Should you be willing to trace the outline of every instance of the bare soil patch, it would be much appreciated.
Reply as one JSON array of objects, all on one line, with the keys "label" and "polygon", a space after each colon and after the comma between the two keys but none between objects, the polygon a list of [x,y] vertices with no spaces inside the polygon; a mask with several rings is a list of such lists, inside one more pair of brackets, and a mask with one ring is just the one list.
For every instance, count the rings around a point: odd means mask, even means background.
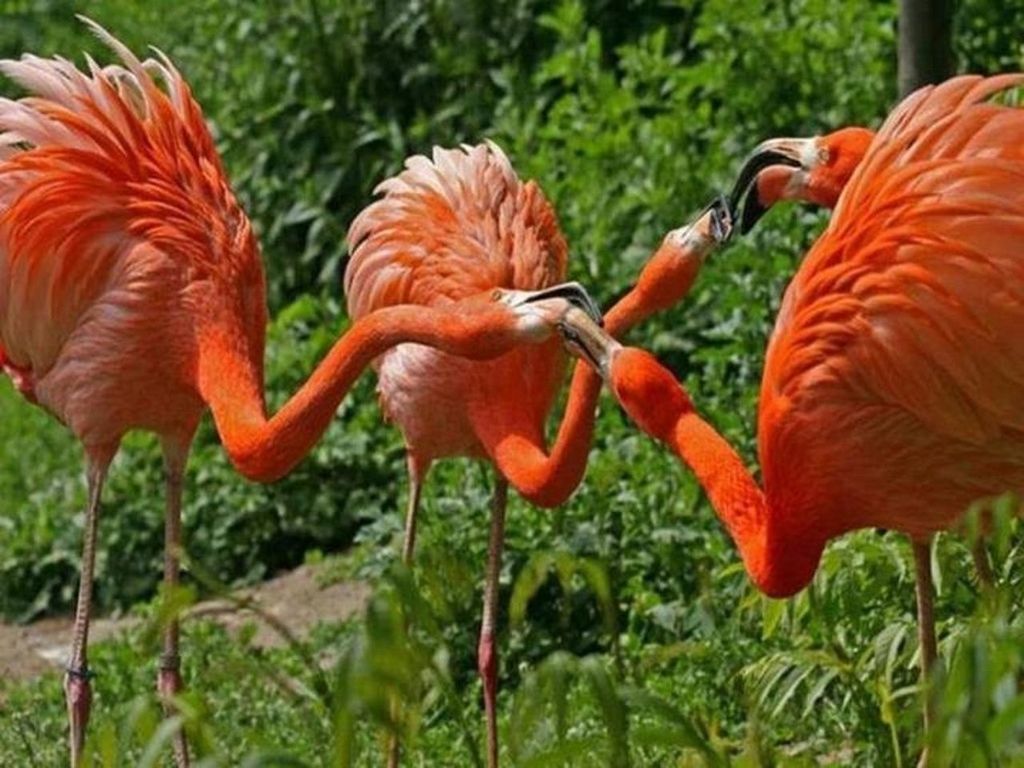
[{"label": "bare soil patch", "polygon": [[[344,620],[362,611],[371,591],[363,582],[341,582],[325,586],[318,584],[317,566],[305,565],[251,588],[240,590],[235,594],[254,599],[261,609],[283,623],[295,636],[304,637],[318,622]],[[67,656],[72,624],[72,616],[47,618],[27,625],[0,624],[0,681],[23,681],[62,667]],[[232,601],[214,600],[200,603],[191,610],[191,615],[207,617],[223,625],[230,631],[237,631],[247,624],[255,623],[258,629],[252,643],[260,647],[274,647],[284,644],[284,639],[251,610],[240,610]],[[103,642],[136,625],[139,620],[132,617],[94,619],[90,626],[90,645]]]}]

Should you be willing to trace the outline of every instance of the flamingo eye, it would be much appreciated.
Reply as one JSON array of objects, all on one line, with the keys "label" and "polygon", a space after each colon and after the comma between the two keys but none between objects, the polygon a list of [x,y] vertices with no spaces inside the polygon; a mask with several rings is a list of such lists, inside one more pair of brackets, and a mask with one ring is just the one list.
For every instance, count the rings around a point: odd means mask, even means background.
[{"label": "flamingo eye", "polygon": [[833,155],[827,147],[822,146],[817,149],[817,160],[819,165],[828,165]]},{"label": "flamingo eye", "polygon": [[503,293],[501,289],[495,288],[491,294],[491,299],[494,301],[501,301],[503,297]]}]

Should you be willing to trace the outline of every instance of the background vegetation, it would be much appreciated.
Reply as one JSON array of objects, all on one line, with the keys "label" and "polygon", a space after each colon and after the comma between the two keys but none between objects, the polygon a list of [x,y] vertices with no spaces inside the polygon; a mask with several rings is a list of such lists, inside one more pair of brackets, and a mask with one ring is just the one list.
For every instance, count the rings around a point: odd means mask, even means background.
[{"label": "background vegetation", "polygon": [[[239,195],[262,235],[274,318],[267,358],[269,386],[277,403],[293,391],[346,322],[341,299],[345,228],[376,185],[410,154],[490,137],[502,145],[524,177],[537,178],[556,206],[572,250],[571,273],[607,303],[627,286],[666,230],[678,226],[729,180],[743,154],[765,136],[814,134],[849,123],[877,125],[896,100],[895,3],[866,0],[560,0],[313,0],[292,3],[198,0],[159,2],[39,0],[7,3],[0,27],[0,52],[108,56],[72,16],[86,11],[138,51],[155,44],[177,61],[207,113]],[[516,500],[510,509],[501,634],[505,758],[517,765],[909,764],[921,745],[910,553],[901,538],[867,531],[833,544],[813,587],[789,602],[766,601],[755,593],[693,479],[604,403],[585,487],[562,509],[545,513]],[[406,702],[400,723],[414,765],[474,765],[481,728],[474,657],[486,538],[488,475],[479,464],[453,460],[434,471],[427,489],[415,578],[395,565],[404,491],[403,452],[398,432],[382,424],[367,376],[313,454],[286,481],[264,488],[237,479],[205,424],[189,472],[185,518],[189,554],[199,590],[260,579],[308,558],[352,549],[330,570],[371,580],[378,589],[365,619],[320,629],[309,641],[267,656],[197,620],[186,625],[187,724],[212,765],[342,765],[375,763],[390,691]],[[821,213],[792,208],[771,213],[756,235],[715,256],[686,304],[634,335],[683,376],[703,412],[753,461],[756,396],[765,341],[786,281],[825,220]],[[1020,536],[1008,521],[997,549],[1002,588],[980,596],[962,540],[945,537],[938,546],[940,632],[949,672],[938,684],[943,716],[935,750],[940,762],[1021,761],[1024,700],[1017,692],[1021,671]],[[20,621],[69,609],[76,584],[84,487],[77,447],[59,426],[21,400],[0,380],[0,612]],[[157,445],[144,436],[131,438],[115,467],[101,524],[98,600],[103,608],[160,616],[153,598],[160,571],[162,498]],[[163,741],[147,691],[153,674],[153,632],[141,631],[99,650],[96,746],[103,765],[155,764]],[[56,676],[28,686],[8,686],[0,716],[0,765],[61,765],[63,710]],[[995,72],[1021,67],[1024,1],[963,0],[956,11],[955,44],[960,71]],[[415,630],[403,641],[403,617]]]}]

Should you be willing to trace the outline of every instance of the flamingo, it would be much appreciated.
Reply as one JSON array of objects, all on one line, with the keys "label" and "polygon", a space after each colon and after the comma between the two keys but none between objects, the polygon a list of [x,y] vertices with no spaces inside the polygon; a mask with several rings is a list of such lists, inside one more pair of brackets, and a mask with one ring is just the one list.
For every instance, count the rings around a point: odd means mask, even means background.
[{"label": "flamingo", "polygon": [[784,200],[802,201],[830,209],[835,207],[843,190],[866,153],[874,137],[874,132],[866,128],[855,126],[840,129],[825,135],[808,138],[779,138],[766,140],[757,146],[738,175],[731,197],[733,204],[738,206],[740,197],[746,192],[746,200],[740,222],[741,231],[746,232],[775,204]]},{"label": "flamingo", "polygon": [[[585,364],[576,368],[563,421],[551,449],[545,445],[544,426],[563,376],[566,356],[556,339],[550,344],[519,348],[488,362],[467,361],[414,343],[395,346],[377,361],[380,400],[386,418],[396,423],[405,438],[410,485],[402,557],[407,566],[412,562],[422,485],[433,461],[450,456],[485,457],[495,469],[483,611],[478,648],[478,670],[483,683],[488,766],[498,765],[496,710],[498,656],[494,640],[508,485],[512,485],[528,501],[547,508],[563,503],[582,480],[591,441],[600,380]],[[536,183],[521,181],[501,148],[491,142],[473,147],[434,150],[432,158],[417,155],[406,161],[406,170],[377,186],[382,196],[354,219],[348,234],[351,257],[344,280],[349,314],[357,320],[399,303],[444,307],[463,297],[496,287],[535,291],[566,279],[567,246],[553,209]],[[607,332],[618,336],[654,312],[668,308],[686,293],[703,260],[723,237],[726,202],[719,199],[688,226],[670,232],[642,272],[636,286],[607,313]],[[399,763],[399,744],[393,735],[388,746],[388,765]]]},{"label": "flamingo", "polygon": [[[843,191],[871,146],[876,133],[867,127],[849,126],[824,135],[807,138],[777,138],[767,140],[758,145],[747,160],[738,176],[730,197],[733,206],[739,206],[741,197],[747,195],[740,221],[741,232],[747,232],[775,204],[784,200],[805,202],[831,209],[835,208]],[[975,74],[950,79],[934,87],[928,100],[928,115],[921,115],[920,119],[938,119],[952,112],[958,112],[986,99],[1006,87],[1004,77],[984,78]]]},{"label": "flamingo", "polygon": [[[875,135],[872,129],[851,125],[820,137],[771,139],[761,143],[751,154],[738,175],[730,197],[732,205],[738,208],[744,196],[743,211],[739,216],[741,232],[747,233],[776,202],[787,200],[804,202],[830,209],[835,208],[843,191],[867,152]],[[929,98],[929,113],[932,119],[985,100],[1005,87],[1005,80],[999,77],[985,78],[975,75],[954,77],[936,86]],[[995,581],[983,537],[977,537],[970,548],[979,580],[990,587]]]},{"label": "flamingo", "polygon": [[[1024,488],[1024,311],[1024,202],[1019,187],[1024,171],[1024,112],[982,98],[1024,82],[1024,74],[987,79],[960,80],[912,94],[889,116],[848,184],[827,230],[814,245],[787,291],[768,347],[759,403],[758,444],[764,486],[760,488],[734,449],[698,413],[682,386],[645,351],[620,346],[592,323],[572,312],[565,324],[570,342],[596,364],[627,413],[645,432],[666,444],[691,468],[739,549],[747,574],[761,591],[772,597],[790,596],[811,582],[826,542],[856,528],[881,527],[901,531],[911,539],[915,562],[922,677],[926,682],[937,659],[929,544],[934,533],[955,527],[974,500]],[[952,111],[940,107],[952,89],[960,89],[960,106]],[[934,714],[926,697],[924,716],[926,738]]]},{"label": "flamingo", "polygon": [[[87,648],[98,516],[104,479],[125,432],[138,428],[159,435],[166,469],[165,583],[178,584],[182,480],[192,437],[207,406],[232,463],[245,477],[266,483],[285,475],[307,452],[327,427],[341,399],[364,368],[395,344],[413,342],[480,359],[505,353],[519,344],[551,345],[555,325],[572,304],[592,309],[592,302],[577,285],[557,286],[534,292],[490,288],[466,293],[445,307],[393,306],[360,318],[338,341],[302,388],[272,417],[267,416],[263,391],[263,357],[267,315],[263,267],[253,229],[233,194],[200,109],[183,78],[165,56],[142,62],[100,26],[84,20],[122,61],[103,70],[90,58],[85,73],[66,60],[32,57],[0,62],[0,70],[34,95],[17,101],[0,100],[0,364],[27,400],[43,408],[65,424],[85,448],[88,488],[82,568],[65,689],[69,717],[71,765],[80,765],[91,700]],[[157,686],[166,707],[181,687],[178,626],[171,621],[165,629]],[[177,734],[174,749],[177,764],[189,764],[184,734]]]}]

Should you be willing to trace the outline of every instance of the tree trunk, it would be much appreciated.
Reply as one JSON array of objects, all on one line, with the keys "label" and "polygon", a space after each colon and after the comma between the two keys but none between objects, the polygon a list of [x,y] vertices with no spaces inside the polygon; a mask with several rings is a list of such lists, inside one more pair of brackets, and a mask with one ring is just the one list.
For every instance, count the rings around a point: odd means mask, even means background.
[{"label": "tree trunk", "polygon": [[954,74],[954,60],[952,46],[952,28],[954,0],[900,0],[898,74],[901,97],[925,85],[941,82]]}]

